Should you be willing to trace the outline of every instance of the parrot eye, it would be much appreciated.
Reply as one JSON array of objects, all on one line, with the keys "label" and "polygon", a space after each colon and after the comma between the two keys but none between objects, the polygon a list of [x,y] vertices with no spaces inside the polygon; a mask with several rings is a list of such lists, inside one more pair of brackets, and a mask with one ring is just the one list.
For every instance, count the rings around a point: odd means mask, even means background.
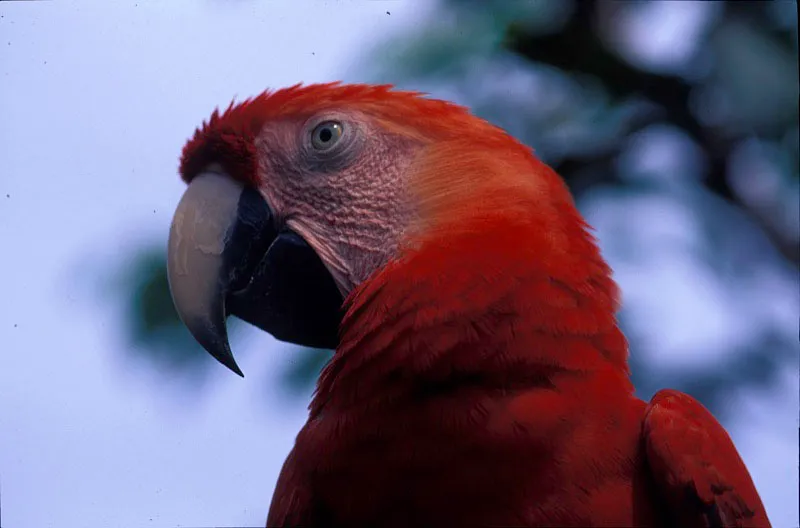
[{"label": "parrot eye", "polygon": [[334,121],[327,121],[318,125],[312,130],[311,141],[314,148],[321,151],[327,150],[334,146],[341,138],[344,131],[341,123]]}]

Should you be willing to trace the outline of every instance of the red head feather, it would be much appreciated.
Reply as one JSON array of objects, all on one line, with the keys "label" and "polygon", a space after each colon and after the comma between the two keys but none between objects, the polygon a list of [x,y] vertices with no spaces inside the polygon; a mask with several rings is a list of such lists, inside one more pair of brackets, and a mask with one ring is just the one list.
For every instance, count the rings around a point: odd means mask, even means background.
[{"label": "red head feather", "polygon": [[209,119],[198,128],[182,150],[179,173],[187,183],[210,163],[220,163],[236,180],[255,183],[257,163],[254,140],[267,122],[284,118],[303,118],[331,108],[346,108],[359,110],[376,117],[391,130],[421,139],[446,136],[457,137],[467,128],[474,131],[480,127],[484,141],[507,141],[511,138],[501,130],[471,115],[467,109],[449,102],[425,98],[421,92],[394,90],[391,85],[346,85],[337,82],[304,86],[298,85],[272,92],[268,90],[257,96],[236,104],[232,102],[224,112],[214,111]]}]

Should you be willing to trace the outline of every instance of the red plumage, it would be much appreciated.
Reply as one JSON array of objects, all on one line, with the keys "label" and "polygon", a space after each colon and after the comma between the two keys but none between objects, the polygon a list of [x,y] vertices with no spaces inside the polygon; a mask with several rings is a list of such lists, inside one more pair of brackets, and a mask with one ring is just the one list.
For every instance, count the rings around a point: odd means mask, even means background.
[{"label": "red plumage", "polygon": [[364,113],[386,130],[425,144],[424,154],[415,160],[410,188],[419,201],[422,220],[409,231],[397,256],[349,294],[338,349],[321,376],[308,419],[284,467],[273,498],[267,525],[279,526],[770,526],[766,513],[745,466],[724,429],[698,401],[675,391],[662,391],[648,404],[636,398],[629,378],[626,341],[616,322],[619,294],[611,273],[561,179],[515,139],[457,106],[384,87],[330,84],[268,92],[212,117],[185,147],[180,170],[187,181],[210,161],[221,162],[236,179],[258,185],[257,134],[267,122],[305,118],[330,108]]},{"label": "red plumage", "polygon": [[432,236],[419,247],[385,269],[349,297],[340,348],[321,376],[308,423],[302,430],[277,487],[268,524],[419,526],[424,518],[429,526],[770,526],[749,475],[725,431],[697,401],[674,391],[661,391],[649,405],[635,397],[628,377],[626,341],[616,324],[617,288],[578,215],[564,201],[562,212],[569,220],[569,246],[560,260],[541,259],[541,254],[554,255],[545,226],[527,219],[488,214],[456,227],[458,234],[442,239]]}]

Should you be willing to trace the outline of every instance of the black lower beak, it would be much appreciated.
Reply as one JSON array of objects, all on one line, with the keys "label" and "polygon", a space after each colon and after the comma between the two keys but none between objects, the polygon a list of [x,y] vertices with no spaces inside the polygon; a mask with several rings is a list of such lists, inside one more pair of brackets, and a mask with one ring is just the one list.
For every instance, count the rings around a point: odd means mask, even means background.
[{"label": "black lower beak", "polygon": [[182,320],[198,342],[215,358],[239,375],[243,375],[231,353],[225,322],[227,315],[235,315],[282,340],[300,345],[324,348],[336,348],[343,299],[329,272],[317,254],[302,237],[289,230],[277,230],[272,212],[261,194],[256,190],[239,184],[220,171],[197,175],[190,184],[177,208],[170,232],[168,255],[168,274],[173,301]]}]

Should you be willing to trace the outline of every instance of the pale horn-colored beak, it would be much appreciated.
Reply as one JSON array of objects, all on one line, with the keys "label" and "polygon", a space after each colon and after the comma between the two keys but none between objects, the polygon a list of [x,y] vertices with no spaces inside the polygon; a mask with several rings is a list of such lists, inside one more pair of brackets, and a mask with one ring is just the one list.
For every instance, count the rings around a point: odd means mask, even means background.
[{"label": "pale horn-colored beak", "polygon": [[242,375],[231,351],[225,322],[228,315],[234,315],[273,335],[277,339],[309,347],[334,348],[338,345],[338,330],[341,317],[342,295],[320,257],[302,237],[285,227],[276,226],[275,216],[264,198],[257,189],[237,183],[216,165],[193,177],[176,210],[169,235],[167,269],[171,294],[179,316],[197,341],[214,357],[237,374]]},{"label": "pale horn-colored beak", "polygon": [[196,340],[216,359],[236,373],[243,376],[230,349],[225,321],[228,314],[226,299],[231,290],[246,285],[257,263],[246,257],[258,245],[262,250],[261,255],[252,255],[259,260],[276,236],[272,222],[272,215],[266,203],[257,191],[245,187],[218,169],[202,173],[193,178],[179,203],[173,219],[169,235],[167,267],[170,290],[179,316]]}]

